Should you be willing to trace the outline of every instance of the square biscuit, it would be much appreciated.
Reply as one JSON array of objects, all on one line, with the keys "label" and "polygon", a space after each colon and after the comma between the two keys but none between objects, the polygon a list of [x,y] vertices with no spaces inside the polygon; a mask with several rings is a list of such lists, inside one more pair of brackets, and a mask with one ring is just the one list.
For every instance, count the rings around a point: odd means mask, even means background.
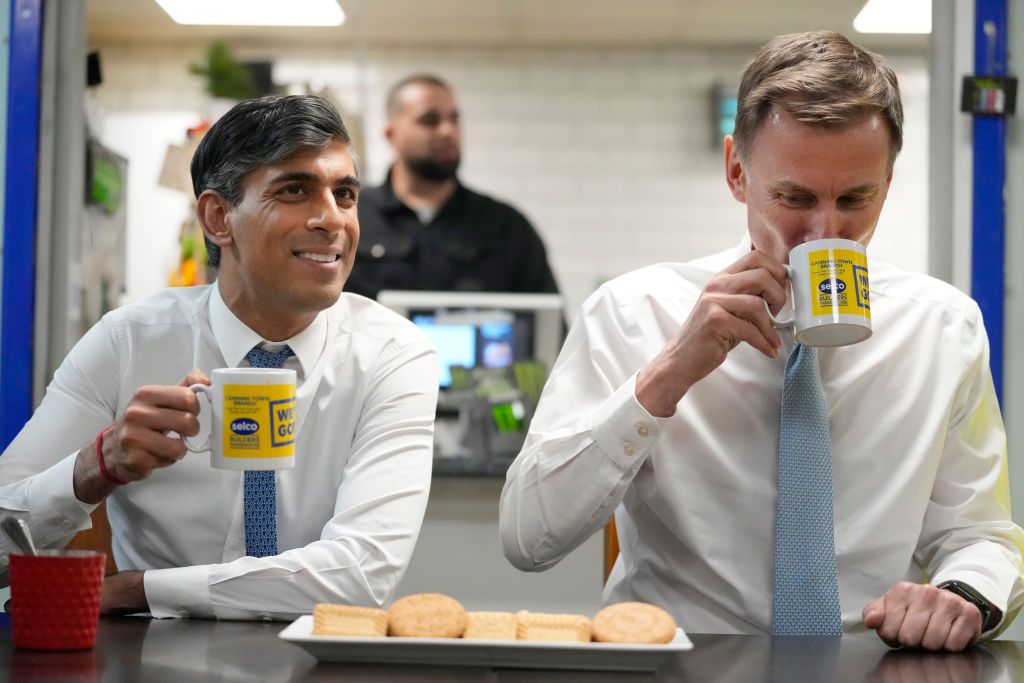
[{"label": "square biscuit", "polygon": [[517,613],[517,640],[573,642],[591,642],[591,621],[582,615],[536,613],[523,610]]},{"label": "square biscuit", "polygon": [[315,606],[313,617],[314,617],[313,635],[368,637],[383,637],[387,636],[388,616],[383,610],[345,605],[320,603]]},{"label": "square biscuit", "polygon": [[482,611],[478,612],[467,612],[467,625],[463,635],[463,639],[512,640],[517,640],[517,619],[516,614],[509,612]]}]

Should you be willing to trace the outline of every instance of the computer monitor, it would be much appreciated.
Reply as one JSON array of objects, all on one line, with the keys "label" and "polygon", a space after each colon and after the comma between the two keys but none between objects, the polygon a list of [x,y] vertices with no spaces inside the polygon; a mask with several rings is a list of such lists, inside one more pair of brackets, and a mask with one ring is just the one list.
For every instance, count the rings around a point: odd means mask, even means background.
[{"label": "computer monitor", "polygon": [[377,301],[415,323],[431,338],[437,348],[441,370],[440,387],[451,386],[451,365],[494,367],[506,367],[517,361],[536,360],[551,368],[562,345],[564,334],[562,297],[555,294],[527,294],[472,292],[451,292],[386,290],[379,293]]}]

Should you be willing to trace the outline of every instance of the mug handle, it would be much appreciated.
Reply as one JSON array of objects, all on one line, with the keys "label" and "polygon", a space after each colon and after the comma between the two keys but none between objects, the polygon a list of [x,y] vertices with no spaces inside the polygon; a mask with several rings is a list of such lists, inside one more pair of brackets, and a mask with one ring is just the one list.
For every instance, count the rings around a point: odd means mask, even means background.
[{"label": "mug handle", "polygon": [[[209,451],[211,447],[212,428],[205,442],[201,445],[195,445],[189,441],[189,437],[182,435],[181,439],[185,445],[188,451],[195,453]],[[201,395],[205,395],[212,411],[212,388],[204,384],[193,384],[188,388],[199,397]],[[202,401],[200,401],[200,414],[202,411]]]},{"label": "mug handle", "polygon": [[[790,319],[782,320],[773,315],[766,300],[764,304],[769,317],[774,327],[780,329],[791,328],[795,326],[795,309]],[[789,282],[789,289],[792,290],[792,269],[788,264],[784,264],[786,275]]]}]

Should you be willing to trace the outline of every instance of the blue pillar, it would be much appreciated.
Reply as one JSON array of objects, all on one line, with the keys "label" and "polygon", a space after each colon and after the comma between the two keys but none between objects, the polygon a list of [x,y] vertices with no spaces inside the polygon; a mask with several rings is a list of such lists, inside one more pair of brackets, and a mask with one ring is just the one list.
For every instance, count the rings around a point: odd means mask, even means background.
[{"label": "blue pillar", "polygon": [[2,297],[3,318],[0,322],[0,345],[3,355],[0,365],[0,450],[4,450],[32,414],[32,389],[36,240],[42,15],[42,0],[16,0],[12,3],[10,39],[6,175],[5,186]]},{"label": "blue pillar", "polygon": [[[1006,167],[1005,147],[1006,123],[1002,116],[975,115],[973,122],[973,186],[971,295],[980,305],[990,342],[992,372],[997,396],[1002,397],[1004,334],[1005,207],[1004,194]],[[976,0],[975,29],[975,76],[1005,76],[1007,69],[1007,0]]]}]

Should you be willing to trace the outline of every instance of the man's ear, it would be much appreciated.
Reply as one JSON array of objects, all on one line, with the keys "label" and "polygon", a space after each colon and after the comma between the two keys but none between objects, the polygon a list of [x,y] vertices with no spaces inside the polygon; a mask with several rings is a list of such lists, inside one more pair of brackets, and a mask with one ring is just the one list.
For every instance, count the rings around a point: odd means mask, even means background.
[{"label": "man's ear", "polygon": [[724,139],[726,179],[729,187],[735,199],[742,203],[746,203],[747,185],[747,180],[743,162],[734,142],[733,136],[727,134]]},{"label": "man's ear", "polygon": [[197,218],[206,238],[223,249],[233,244],[233,228],[229,219],[230,206],[226,199],[213,190],[205,190],[197,200]]}]

